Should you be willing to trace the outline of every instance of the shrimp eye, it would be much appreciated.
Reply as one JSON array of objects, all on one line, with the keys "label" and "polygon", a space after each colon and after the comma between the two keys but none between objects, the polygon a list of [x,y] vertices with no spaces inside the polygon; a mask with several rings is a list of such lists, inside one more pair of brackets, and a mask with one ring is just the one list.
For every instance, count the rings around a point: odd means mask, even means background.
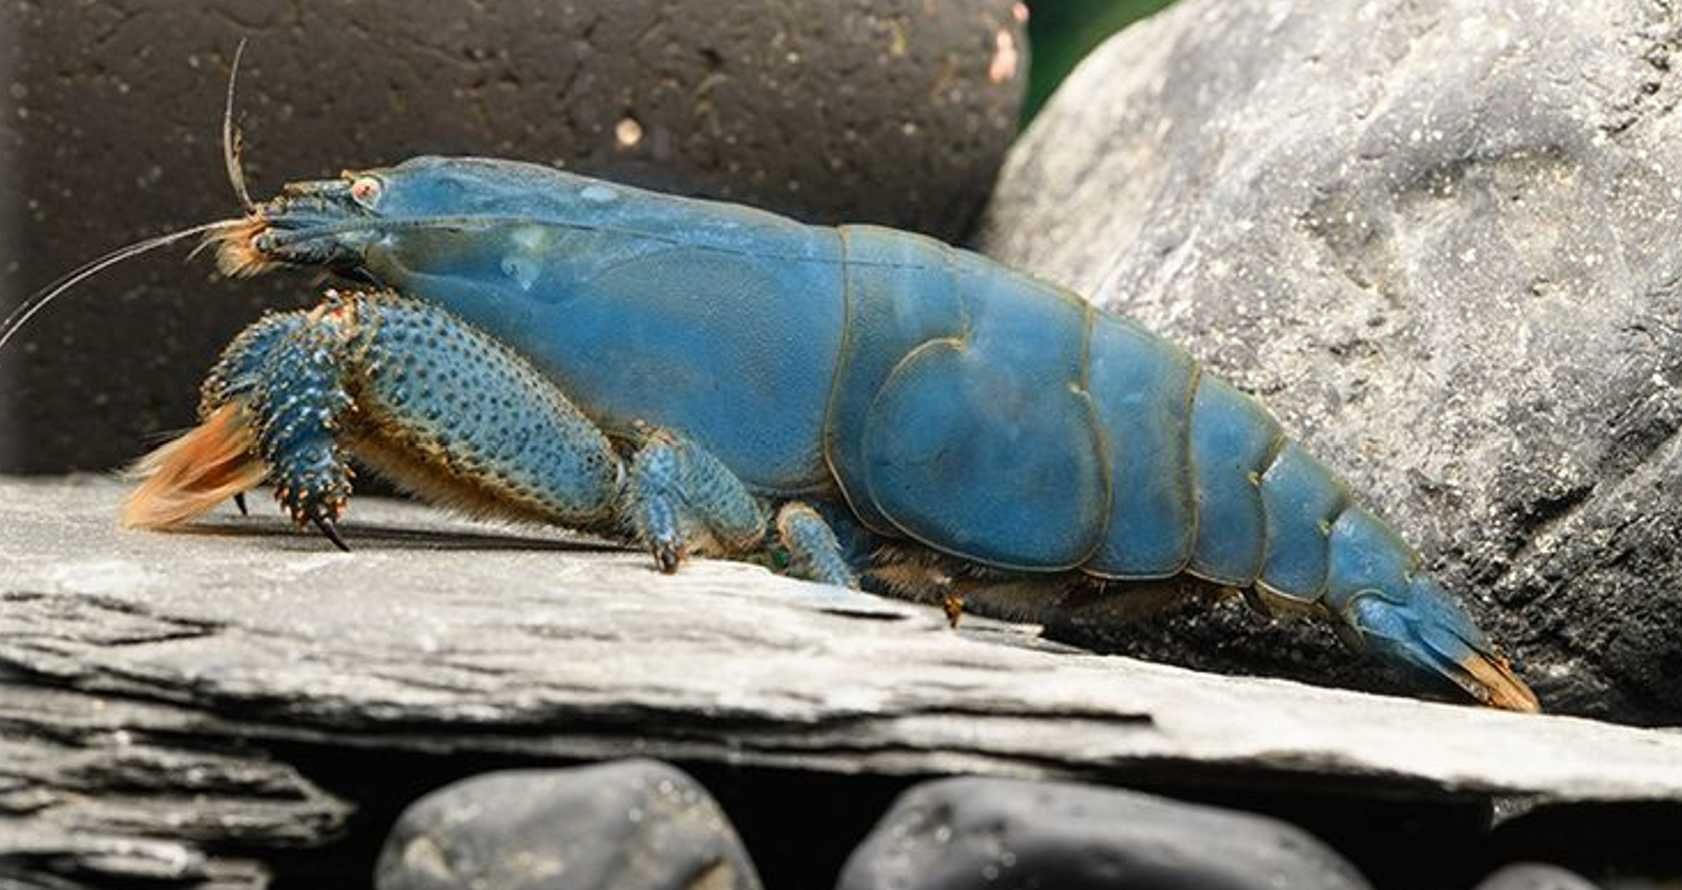
[{"label": "shrimp eye", "polygon": [[379,199],[382,191],[382,186],[378,180],[370,176],[360,176],[353,181],[350,188],[350,194],[360,204],[371,209]]}]

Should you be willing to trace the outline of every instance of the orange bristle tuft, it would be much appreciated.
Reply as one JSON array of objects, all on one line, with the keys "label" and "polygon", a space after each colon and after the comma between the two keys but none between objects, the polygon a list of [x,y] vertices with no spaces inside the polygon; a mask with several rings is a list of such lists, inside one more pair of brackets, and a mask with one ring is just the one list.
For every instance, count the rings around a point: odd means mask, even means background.
[{"label": "orange bristle tuft", "polygon": [[243,225],[220,230],[209,236],[206,242],[214,242],[217,246],[217,266],[225,276],[240,278],[258,275],[275,266],[275,262],[257,250],[253,245],[254,238],[268,228],[268,222],[258,217],[252,217]]},{"label": "orange bristle tuft", "polygon": [[197,427],[138,460],[126,474],[142,481],[126,500],[119,520],[124,527],[154,529],[175,527],[207,512],[222,502],[261,483],[268,474],[268,467],[254,455],[254,434],[237,403],[218,408]]}]

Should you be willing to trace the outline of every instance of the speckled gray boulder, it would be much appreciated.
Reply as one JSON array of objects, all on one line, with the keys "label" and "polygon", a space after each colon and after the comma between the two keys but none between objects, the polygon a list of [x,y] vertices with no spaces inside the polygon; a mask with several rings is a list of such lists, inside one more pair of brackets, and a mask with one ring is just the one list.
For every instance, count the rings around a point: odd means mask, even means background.
[{"label": "speckled gray boulder", "polygon": [[[229,59],[240,38],[249,36],[239,100],[252,193],[261,198],[287,180],[315,178],[428,153],[509,156],[678,192],[754,203],[814,222],[871,221],[957,238],[970,229],[1014,135],[1026,77],[1025,35],[1011,0],[819,0],[670,3],[663,0],[511,0],[490,5],[374,0],[346,4],[206,0],[188,4],[0,3],[0,314],[61,274],[122,243],[239,212],[217,147]],[[146,451],[147,436],[191,422],[198,381],[222,344],[266,306],[297,305],[317,291],[307,273],[238,284],[215,281],[208,260],[183,265],[184,249],[135,261],[82,287],[0,355],[0,472],[110,468]]]},{"label": "speckled gray boulder", "polygon": [[1599,890],[1596,886],[1573,872],[1557,866],[1541,863],[1521,863],[1506,866],[1494,872],[1477,885],[1476,890]]},{"label": "speckled gray boulder", "polygon": [[502,771],[463,780],[422,798],[406,810],[388,837],[376,869],[377,890],[453,890],[482,887],[510,890],[757,890],[761,886],[753,866],[729,822],[716,803],[689,775],[658,761],[635,759],[570,769]]},{"label": "speckled gray boulder", "polygon": [[1261,890],[1286,887],[1296,890],[1358,890],[1369,885],[1352,867],[1328,847],[1294,826],[1272,819],[1099,786],[971,777],[926,782],[907,791],[848,860],[836,890],[1029,890],[1034,887],[1067,890]]},{"label": "speckled gray boulder", "polygon": [[[1014,150],[983,225],[983,248],[1002,259],[1066,284],[1184,344],[1212,368],[1265,399],[1285,423],[1397,525],[1520,663],[1548,709],[1645,723],[1682,721],[1682,329],[1682,119],[1678,21],[1661,7],[1635,0],[1547,4],[1518,0],[1280,4],[1264,0],[1188,0],[1116,36],[1082,64]],[[1235,606],[1182,614],[1106,642],[1143,654],[1224,670],[1278,672],[1360,685],[1368,680],[1317,627],[1265,627]]]}]

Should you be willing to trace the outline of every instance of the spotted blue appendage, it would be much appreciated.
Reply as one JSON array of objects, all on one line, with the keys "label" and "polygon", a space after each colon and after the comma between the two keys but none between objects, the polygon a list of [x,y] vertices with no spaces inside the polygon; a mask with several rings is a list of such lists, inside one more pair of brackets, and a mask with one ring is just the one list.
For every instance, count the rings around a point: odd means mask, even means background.
[{"label": "spotted blue appendage", "polygon": [[334,442],[339,419],[352,402],[343,385],[336,330],[332,326],[314,325],[302,312],[267,315],[230,346],[202,388],[206,407],[235,399],[242,403],[255,430],[258,451],[276,484],[276,497],[296,523],[337,519],[351,493],[350,474],[346,458]]},{"label": "spotted blue appendage", "polygon": [[[764,549],[767,508],[715,455],[683,435],[640,425],[621,444],[630,458],[555,386],[515,352],[442,309],[386,293],[332,294],[314,311],[271,314],[246,330],[230,345],[204,385],[201,412],[207,417],[227,404],[239,405],[282,503],[297,522],[315,521],[342,547],[333,525],[350,495],[350,455],[435,502],[475,514],[542,521],[635,541],[649,548],[668,572],[688,553],[746,554]],[[862,545],[844,551],[822,516],[802,504],[785,504],[779,515],[780,542],[795,558],[795,575],[857,587],[856,565],[869,557]]]},{"label": "spotted blue appendage", "polygon": [[650,430],[642,447],[637,452],[630,471],[630,498],[634,527],[639,538],[649,546],[663,571],[673,572],[688,549],[699,547],[718,553],[741,553],[755,549],[765,533],[765,514],[740,480],[712,455],[685,438],[664,430]]},{"label": "spotted blue appendage", "polygon": [[861,585],[855,566],[869,564],[868,554],[857,554],[850,559],[829,522],[811,505],[797,501],[785,504],[778,512],[776,522],[782,541],[789,552],[791,573],[824,583],[857,589]]}]

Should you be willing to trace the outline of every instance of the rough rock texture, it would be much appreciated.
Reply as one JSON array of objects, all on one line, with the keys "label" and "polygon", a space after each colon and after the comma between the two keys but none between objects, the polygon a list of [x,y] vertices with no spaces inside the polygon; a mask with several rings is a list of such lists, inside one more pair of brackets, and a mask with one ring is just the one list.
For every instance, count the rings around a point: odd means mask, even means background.
[{"label": "rough rock texture", "polygon": [[[241,36],[250,37],[239,94],[251,191],[262,198],[288,180],[315,178],[426,153],[511,156],[687,193],[751,202],[813,221],[875,221],[957,238],[971,226],[1015,132],[1027,67],[1024,34],[1012,0],[894,0],[672,3],[661,0],[511,0],[489,7],[390,0],[350,3],[272,3],[255,0],[76,2],[19,0],[0,9],[0,318],[31,292],[118,244],[238,213],[218,144],[229,59]],[[38,472],[115,466],[141,452],[144,436],[189,422],[199,379],[225,341],[267,306],[298,306],[314,296],[309,275],[235,284],[213,280],[210,262],[181,263],[184,249],[135,261],[81,287],[0,357],[0,470]]]},{"label": "rough rock texture", "polygon": [[[827,807],[887,798],[881,779],[969,772],[1134,784],[1286,810],[1375,873],[1355,847],[1420,876],[1417,886],[1440,886],[1447,863],[1480,855],[1509,827],[1534,826],[1506,850],[1537,855],[1593,829],[1648,850],[1664,848],[1682,804],[1682,734],[1308,687],[1284,680],[1221,677],[1045,644],[1031,627],[968,617],[954,633],[937,610],[781,579],[748,565],[700,561],[664,577],[644,554],[607,551],[551,534],[462,523],[411,504],[359,498],[342,527],[356,553],[340,555],[317,535],[295,532],[256,496],[251,519],[228,510],[181,534],[121,532],[112,520],[122,489],[104,480],[0,481],[0,867],[77,875],[160,875],[159,886],[243,886],[274,870],[296,887],[346,885],[326,851],[339,832],[383,837],[387,826],[363,816],[483,769],[640,755],[664,758],[731,783],[750,771],[846,776],[826,798],[787,792],[780,809],[754,798],[725,803],[771,887],[821,886],[773,880],[768,860],[805,861],[849,837],[825,831]],[[1440,851],[1424,861],[1397,838]],[[753,847],[755,833],[789,852]]]},{"label": "rough rock texture", "polygon": [[[1676,52],[1682,25],[1669,3],[1505,0],[1283,4],[1262,0],[1188,0],[1116,36],[1082,64],[1015,148],[983,226],[982,246],[998,258],[1066,284],[1184,344],[1213,369],[1264,398],[1285,422],[1399,527],[1520,661],[1547,708],[1637,722],[1682,722],[1682,312],[1682,116],[1671,113],[1682,95]],[[1249,617],[1229,608],[1132,635],[1122,648],[1225,670],[1338,672],[1330,637],[1308,629],[1259,630]]]},{"label": "rough rock texture", "polygon": [[1475,890],[1597,890],[1596,886],[1567,869],[1540,863],[1521,863],[1503,867],[1478,884]]},{"label": "rough rock texture", "polygon": [[1370,886],[1352,866],[1319,841],[1299,829],[1276,820],[1113,789],[1070,783],[1048,783],[990,778],[958,778],[920,784],[903,795],[847,863],[836,890],[875,890],[889,886],[903,890],[1024,890],[1054,886],[1063,890],[1260,890],[1288,887],[1298,890],[1359,890]]},{"label": "rough rock texture", "polygon": [[670,765],[644,758],[562,770],[511,770],[473,777],[439,790],[409,806],[387,840],[374,878],[377,890],[451,890],[463,887],[492,887],[507,890],[571,887],[599,890],[758,890],[760,883],[752,863],[718,804],[689,776]]}]

